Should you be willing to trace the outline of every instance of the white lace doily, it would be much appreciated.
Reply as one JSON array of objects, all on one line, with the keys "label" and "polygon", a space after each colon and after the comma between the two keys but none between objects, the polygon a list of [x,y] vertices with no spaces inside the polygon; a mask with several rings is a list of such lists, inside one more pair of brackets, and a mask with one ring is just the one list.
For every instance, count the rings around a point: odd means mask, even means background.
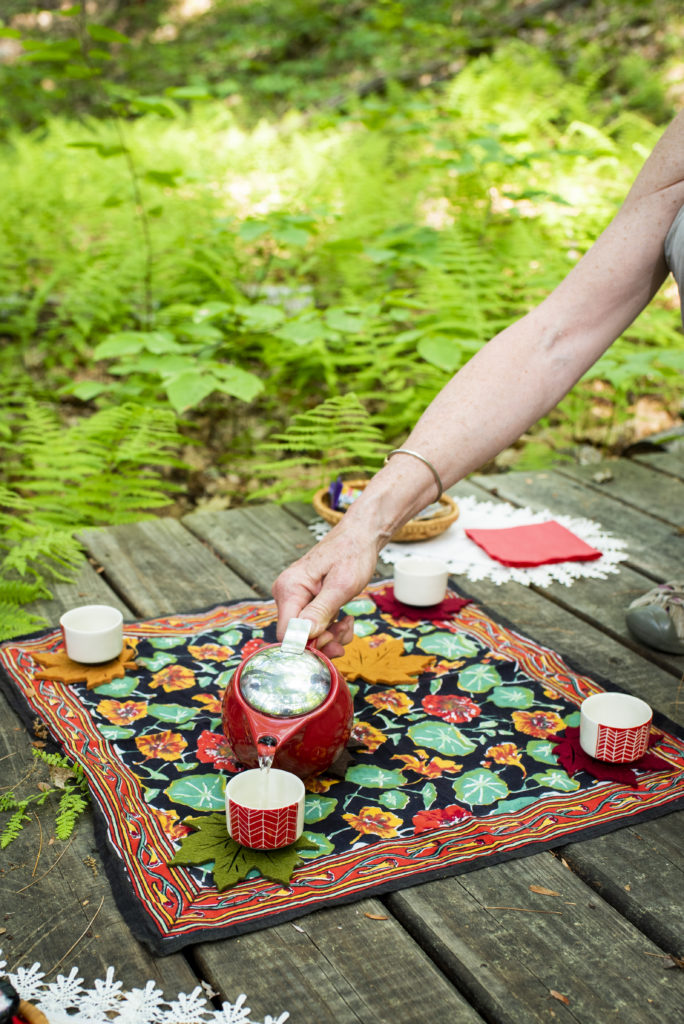
[{"label": "white lace doily", "polygon": [[[528,508],[517,508],[505,502],[482,502],[470,497],[458,497],[459,519],[442,534],[432,539],[417,542],[389,543],[382,549],[381,556],[384,561],[392,563],[403,557],[413,554],[440,559],[448,564],[451,574],[464,576],[473,581],[488,580],[496,584],[513,581],[526,585],[535,584],[541,587],[549,587],[554,582],[569,585],[576,579],[587,577],[604,579],[607,575],[618,571],[618,563],[627,559],[626,541],[614,537],[594,521],[555,513],[545,510],[536,512]],[[505,566],[491,558],[464,534],[467,528],[501,528],[542,523],[551,519],[557,521],[584,541],[602,552],[602,557],[591,561],[568,561],[527,568],[514,568]],[[309,526],[318,540],[330,530],[330,525],[320,520]]]},{"label": "white lace doily", "polygon": [[[242,993],[233,1004],[224,1002],[219,1010],[207,1006],[207,1000],[199,986],[189,994],[180,994],[172,1001],[167,1001],[153,981],[148,981],[144,988],[125,991],[120,981],[115,981],[115,968],[109,967],[105,978],[96,980],[92,989],[84,988],[77,967],[73,967],[68,976],[60,975],[52,982],[45,982],[39,964],[35,963],[29,968],[20,967],[13,973],[7,972],[5,962],[0,959],[0,976],[6,976],[20,997],[38,1008],[48,1018],[49,1024],[261,1024],[251,1020],[249,1007],[244,1006],[246,996]],[[267,1014],[262,1024],[283,1024],[290,1018],[286,1010],[275,1018]]]}]

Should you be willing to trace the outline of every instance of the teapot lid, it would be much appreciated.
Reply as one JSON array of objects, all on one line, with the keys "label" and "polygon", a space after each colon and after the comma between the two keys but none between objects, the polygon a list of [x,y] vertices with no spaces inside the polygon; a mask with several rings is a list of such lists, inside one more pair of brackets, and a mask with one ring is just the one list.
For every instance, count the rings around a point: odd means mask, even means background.
[{"label": "teapot lid", "polygon": [[281,645],[267,647],[258,651],[249,659],[240,675],[239,682],[240,691],[247,704],[256,711],[269,716],[281,718],[298,717],[309,713],[321,705],[327,698],[332,686],[331,674],[325,662],[311,651],[305,649],[311,625],[308,620],[293,618],[289,622]]}]

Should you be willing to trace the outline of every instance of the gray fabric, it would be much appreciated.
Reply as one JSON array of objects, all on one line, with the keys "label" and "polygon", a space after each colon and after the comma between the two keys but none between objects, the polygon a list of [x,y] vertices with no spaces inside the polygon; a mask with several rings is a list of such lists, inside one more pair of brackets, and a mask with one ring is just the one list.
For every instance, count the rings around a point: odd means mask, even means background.
[{"label": "gray fabric", "polygon": [[684,287],[684,205],[677,214],[666,237],[664,247],[664,253],[667,264],[677,283],[680,296],[682,322],[684,326]]}]

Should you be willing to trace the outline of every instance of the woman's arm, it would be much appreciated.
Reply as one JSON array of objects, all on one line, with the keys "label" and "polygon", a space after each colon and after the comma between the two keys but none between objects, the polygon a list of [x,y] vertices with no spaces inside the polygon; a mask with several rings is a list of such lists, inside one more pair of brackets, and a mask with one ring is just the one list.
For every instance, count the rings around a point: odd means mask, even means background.
[{"label": "woman's arm", "polygon": [[[493,338],[452,378],[428,407],[403,445],[424,454],[435,466],[447,488],[495,456],[551,409],[648,304],[668,274],[663,253],[665,236],[684,200],[684,111],[676,117],[654,148],[616,216],[581,260],[541,304]],[[362,589],[373,574],[379,552],[395,530],[436,497],[436,484],[430,469],[413,456],[397,454],[378,472],[332,531],[276,580],[273,590],[279,609],[279,636],[291,615],[311,618],[321,647],[333,640],[328,653],[340,653],[338,643],[350,638],[350,621],[327,628],[342,605]]]}]

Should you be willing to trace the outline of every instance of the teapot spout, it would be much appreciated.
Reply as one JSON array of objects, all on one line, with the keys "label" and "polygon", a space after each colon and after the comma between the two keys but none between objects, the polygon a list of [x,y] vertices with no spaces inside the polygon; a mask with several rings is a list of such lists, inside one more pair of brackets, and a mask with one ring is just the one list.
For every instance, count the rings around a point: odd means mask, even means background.
[{"label": "teapot spout", "polygon": [[256,741],[257,755],[260,768],[270,768],[273,763],[278,745],[278,741],[275,737],[268,735],[262,735]]}]

